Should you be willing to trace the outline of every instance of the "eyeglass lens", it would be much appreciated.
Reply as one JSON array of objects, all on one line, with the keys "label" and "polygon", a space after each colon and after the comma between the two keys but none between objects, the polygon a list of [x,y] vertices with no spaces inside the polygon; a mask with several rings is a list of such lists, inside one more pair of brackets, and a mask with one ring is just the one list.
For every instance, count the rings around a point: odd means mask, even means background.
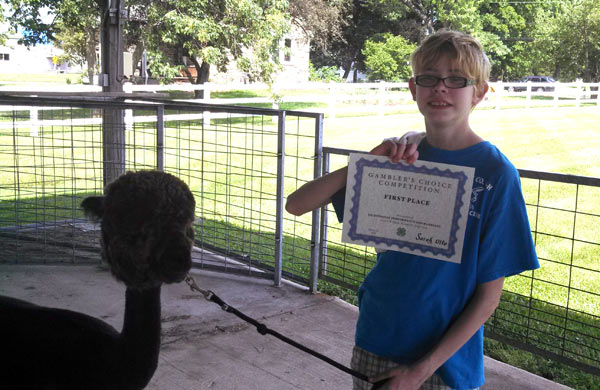
[{"label": "eyeglass lens", "polygon": [[415,80],[416,84],[425,87],[433,87],[442,81],[446,87],[451,88],[463,88],[471,84],[468,82],[472,81],[463,77],[457,76],[450,76],[445,78],[441,78],[436,76],[428,75],[420,75],[422,76],[417,76]]}]

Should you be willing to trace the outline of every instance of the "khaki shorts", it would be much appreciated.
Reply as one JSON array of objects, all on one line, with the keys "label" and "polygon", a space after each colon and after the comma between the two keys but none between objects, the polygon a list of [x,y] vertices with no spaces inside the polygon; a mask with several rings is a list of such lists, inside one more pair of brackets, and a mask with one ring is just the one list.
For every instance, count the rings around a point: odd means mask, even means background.
[{"label": "khaki shorts", "polygon": [[[381,357],[356,346],[354,346],[351,364],[351,368],[370,377],[390,370],[398,366],[398,363],[392,361]],[[434,374],[424,382],[420,389],[421,390],[454,390],[450,387],[446,386],[442,379],[438,375]],[[354,377],[353,378],[353,390],[371,390],[372,384]]]}]

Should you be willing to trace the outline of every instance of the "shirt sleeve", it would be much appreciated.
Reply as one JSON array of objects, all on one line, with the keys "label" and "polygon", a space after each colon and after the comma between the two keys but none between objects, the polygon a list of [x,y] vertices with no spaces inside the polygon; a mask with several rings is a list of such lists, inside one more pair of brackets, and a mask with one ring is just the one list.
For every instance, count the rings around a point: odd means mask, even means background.
[{"label": "shirt sleeve", "polygon": [[513,174],[503,175],[498,182],[496,189],[502,189],[495,192],[495,197],[491,198],[492,205],[484,225],[480,240],[477,284],[488,282],[503,277],[511,276],[529,270],[540,268],[536,253],[518,174],[516,170]]},{"label": "shirt sleeve", "polygon": [[334,208],[337,217],[339,222],[343,222],[344,211],[345,203],[345,196],[346,188],[345,186],[339,190],[334,194],[331,197],[331,202]]}]

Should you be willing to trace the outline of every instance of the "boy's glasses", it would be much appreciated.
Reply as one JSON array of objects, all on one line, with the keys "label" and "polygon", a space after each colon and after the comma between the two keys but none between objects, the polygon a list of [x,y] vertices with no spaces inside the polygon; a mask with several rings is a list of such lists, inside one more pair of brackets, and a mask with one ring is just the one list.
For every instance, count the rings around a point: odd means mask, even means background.
[{"label": "boy's glasses", "polygon": [[430,75],[421,75],[415,77],[415,83],[420,86],[430,88],[436,86],[441,80],[447,88],[456,89],[463,88],[467,86],[475,84],[475,80],[468,79],[464,77],[456,76],[451,76],[443,78],[438,77]]}]

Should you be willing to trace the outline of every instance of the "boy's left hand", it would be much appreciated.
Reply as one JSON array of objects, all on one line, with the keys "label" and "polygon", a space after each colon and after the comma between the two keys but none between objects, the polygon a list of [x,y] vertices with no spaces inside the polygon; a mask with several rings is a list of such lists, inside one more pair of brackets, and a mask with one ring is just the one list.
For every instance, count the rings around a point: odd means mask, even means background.
[{"label": "boy's left hand", "polygon": [[399,366],[383,374],[370,378],[370,383],[375,383],[388,378],[388,381],[382,389],[388,390],[418,390],[428,377],[417,368],[412,366]]},{"label": "boy's left hand", "polygon": [[396,163],[402,160],[409,164],[414,163],[418,158],[419,153],[417,149],[418,144],[412,144],[400,143],[393,140],[385,140],[385,141],[370,151],[370,154],[389,157],[392,162]]},{"label": "boy's left hand", "polygon": [[419,153],[417,149],[419,144],[425,136],[425,133],[413,132],[408,132],[401,137],[387,138],[370,152],[371,154],[385,156],[389,157],[392,162],[396,163],[403,159],[408,164],[412,164],[418,159]]}]

